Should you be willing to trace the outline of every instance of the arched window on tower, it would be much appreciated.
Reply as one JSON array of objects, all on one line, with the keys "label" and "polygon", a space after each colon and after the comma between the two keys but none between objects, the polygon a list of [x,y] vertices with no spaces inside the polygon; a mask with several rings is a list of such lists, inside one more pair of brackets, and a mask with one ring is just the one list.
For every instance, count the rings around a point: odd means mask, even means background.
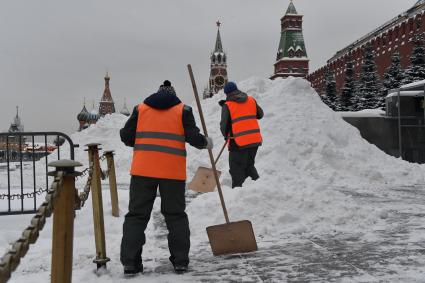
[{"label": "arched window on tower", "polygon": [[301,56],[302,58],[303,52],[300,50],[298,50],[296,53],[296,57],[300,58]]},{"label": "arched window on tower", "polygon": [[226,58],[227,60],[225,53],[223,56],[223,63],[226,63]]},{"label": "arched window on tower", "polygon": [[215,63],[216,61],[215,55],[211,55],[213,56],[210,58],[212,58],[212,62]]},{"label": "arched window on tower", "polygon": [[294,57],[294,51],[292,48],[289,52],[289,57],[292,58]]},{"label": "arched window on tower", "polygon": [[221,54],[218,54],[217,59],[218,63],[221,63],[222,62],[222,58]]}]

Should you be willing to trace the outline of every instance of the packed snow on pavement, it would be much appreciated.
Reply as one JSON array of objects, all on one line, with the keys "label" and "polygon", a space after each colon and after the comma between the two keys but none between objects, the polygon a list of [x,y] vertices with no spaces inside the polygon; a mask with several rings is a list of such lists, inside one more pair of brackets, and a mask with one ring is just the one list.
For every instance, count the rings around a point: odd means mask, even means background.
[{"label": "packed snow on pavement", "polygon": [[[423,166],[406,162],[388,155],[361,138],[358,130],[345,122],[338,113],[333,112],[323,103],[307,81],[297,78],[271,80],[259,78],[250,78],[238,84],[239,88],[255,98],[265,112],[265,116],[260,122],[264,142],[256,158],[260,179],[255,182],[247,180],[242,188],[230,189],[231,180],[228,172],[227,153],[223,155],[217,166],[223,173],[221,178],[226,202],[231,221],[247,219],[252,222],[259,247],[258,255],[267,247],[285,245],[298,239],[311,239],[324,234],[328,236],[356,233],[359,241],[375,241],[379,231],[392,228],[387,219],[393,208],[359,202],[353,195],[392,196],[390,188],[414,186],[424,184]],[[119,255],[122,226],[128,203],[129,170],[133,151],[121,143],[119,133],[127,118],[117,113],[100,119],[98,123],[83,131],[72,135],[73,141],[81,145],[93,142],[101,143],[102,150],[115,149],[115,161],[120,202],[121,215],[118,219],[111,216],[111,208],[107,186],[104,187],[105,226],[108,255],[111,259],[106,270],[99,275],[94,272],[95,266],[92,262],[95,253],[91,203],[78,212],[75,222],[74,261],[73,282],[134,282],[123,279]],[[181,276],[173,275],[171,265],[167,263],[168,253],[159,211],[159,198],[155,204],[154,213],[147,230],[147,243],[144,249],[143,256],[146,273],[133,281],[156,282],[199,282],[202,274],[219,262],[226,268],[226,258],[214,258],[211,254],[205,230],[207,226],[225,223],[217,192],[200,195],[187,191],[189,201],[187,209],[191,228],[191,272]],[[37,242],[30,250],[9,282],[45,282],[49,281],[51,238],[51,219]],[[224,93],[220,92],[213,98],[202,101],[209,132],[215,143],[214,154],[218,153],[224,141],[219,129],[220,111],[219,100],[224,98]],[[29,216],[2,216],[0,220],[0,225],[8,228],[0,230],[0,245],[4,252],[10,243],[18,238],[23,227],[28,224]],[[210,167],[207,151],[188,147],[188,180],[192,177],[198,166]],[[395,275],[388,275],[387,279],[404,279],[413,281],[423,276],[419,269],[394,268]],[[249,276],[256,272],[248,265],[241,265],[236,268],[247,270],[231,280],[238,281],[259,280]],[[77,150],[75,159],[87,165],[87,154],[82,147]],[[284,272],[276,269],[273,281],[288,280]],[[418,234],[405,242],[424,242],[425,236]],[[286,262],[285,255],[279,255],[274,260]],[[369,277],[363,275],[355,279],[370,281]],[[76,183],[79,189],[86,180],[81,179]],[[196,106],[193,105],[194,116],[199,117]],[[349,276],[334,277],[350,280]]]}]

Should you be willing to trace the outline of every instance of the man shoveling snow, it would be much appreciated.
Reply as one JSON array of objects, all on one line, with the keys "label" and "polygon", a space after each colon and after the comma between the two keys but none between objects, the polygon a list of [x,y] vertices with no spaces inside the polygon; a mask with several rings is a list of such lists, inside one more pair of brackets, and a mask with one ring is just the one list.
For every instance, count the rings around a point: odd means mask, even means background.
[{"label": "man shoveling snow", "polygon": [[258,179],[259,175],[255,167],[255,158],[259,147],[262,143],[262,138],[258,121],[265,115],[263,111],[254,98],[239,90],[234,82],[229,82],[224,86],[224,91],[226,95],[226,99],[219,102],[222,108],[220,127],[222,133],[225,138],[229,140],[229,158],[230,174],[232,178],[232,188],[241,187],[246,178],[251,177],[253,181]]},{"label": "man shoveling snow", "polygon": [[190,235],[188,219],[185,210],[186,151],[185,146],[186,142],[199,149],[213,148],[212,140],[203,136],[197,127],[190,107],[181,103],[169,81],[165,81],[158,91],[135,108],[131,116],[120,133],[122,141],[128,146],[134,147],[131,175],[129,211],[125,217],[121,247],[121,261],[124,266],[124,274],[131,276],[143,271],[142,258],[142,248],[146,241],[145,232],[157,193],[158,186],[161,197],[161,211],[164,216],[167,227],[169,231],[168,242],[170,253],[170,259],[177,273],[186,272],[189,264]]}]

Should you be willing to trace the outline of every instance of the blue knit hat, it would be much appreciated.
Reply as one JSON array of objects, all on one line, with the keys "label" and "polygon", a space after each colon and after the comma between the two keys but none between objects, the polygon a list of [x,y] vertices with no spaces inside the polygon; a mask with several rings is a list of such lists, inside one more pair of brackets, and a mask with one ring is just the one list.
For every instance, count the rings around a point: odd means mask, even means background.
[{"label": "blue knit hat", "polygon": [[238,89],[236,83],[232,82],[228,82],[224,87],[224,90],[225,94],[228,94],[234,91],[237,91]]}]

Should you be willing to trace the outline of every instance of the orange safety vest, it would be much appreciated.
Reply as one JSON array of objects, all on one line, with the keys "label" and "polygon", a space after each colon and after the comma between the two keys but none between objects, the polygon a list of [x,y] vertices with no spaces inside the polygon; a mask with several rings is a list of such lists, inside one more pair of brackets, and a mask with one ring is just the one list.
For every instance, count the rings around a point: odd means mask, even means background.
[{"label": "orange safety vest", "polygon": [[228,106],[231,118],[232,132],[235,143],[240,147],[244,147],[250,145],[256,144],[260,145],[262,142],[262,137],[260,131],[259,124],[257,118],[257,110],[256,103],[255,99],[248,95],[247,101],[240,103],[232,101],[226,101],[226,105]]},{"label": "orange safety vest", "polygon": [[182,118],[184,104],[181,103],[171,108],[164,110],[158,110],[143,103],[138,106],[138,117],[136,134],[131,171],[131,175],[178,180],[186,180],[186,162],[185,133]]}]

